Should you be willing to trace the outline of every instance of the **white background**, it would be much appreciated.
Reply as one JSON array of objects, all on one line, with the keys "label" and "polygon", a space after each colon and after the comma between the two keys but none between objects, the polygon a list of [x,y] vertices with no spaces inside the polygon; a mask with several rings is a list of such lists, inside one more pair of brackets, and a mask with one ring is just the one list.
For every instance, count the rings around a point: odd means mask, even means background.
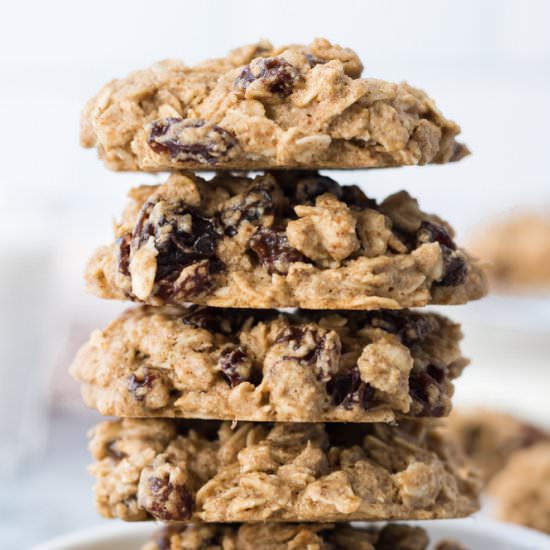
[{"label": "white background", "polygon": [[[310,41],[316,35],[355,49],[363,59],[366,76],[405,81],[426,89],[447,116],[459,122],[473,156],[455,165],[343,174],[342,182],[361,182],[369,194],[380,197],[405,187],[420,198],[421,206],[450,220],[464,238],[475,225],[494,215],[521,206],[550,204],[548,153],[550,141],[550,1],[418,0],[414,1],[304,0],[270,2],[263,0],[129,1],[0,1],[0,90],[1,128],[0,271],[13,275],[0,291],[0,297],[14,299],[32,311],[51,307],[49,333],[27,333],[24,323],[11,327],[12,311],[2,305],[4,339],[32,346],[41,338],[58,353],[68,334],[70,350],[85,337],[88,329],[109,319],[120,307],[84,296],[80,273],[92,248],[110,238],[111,219],[118,214],[128,187],[156,178],[147,175],[109,173],[96,158],[95,152],[78,148],[79,110],[104,82],[163,58],[182,58],[188,65],[265,36],[275,44]],[[92,420],[66,405],[55,410],[53,430],[45,455],[37,455],[38,466],[10,479],[0,493],[0,547],[22,548],[45,537],[97,522],[83,464],[86,459],[84,429]],[[0,386],[8,375],[18,381],[37,377],[37,364],[19,365],[2,351],[0,367]],[[56,404],[76,389],[61,376],[54,377]],[[19,415],[17,394],[13,405],[0,404],[0,416]],[[55,307],[21,289],[31,285],[56,303]],[[46,267],[38,250],[52,255],[53,267]],[[495,377],[481,364],[477,367],[489,382]],[[69,356],[57,353],[57,363],[63,367]],[[35,258],[34,265],[23,267],[21,258]],[[514,400],[513,381],[505,387]],[[41,369],[50,367],[45,357]],[[46,282],[53,272],[55,283]]]}]

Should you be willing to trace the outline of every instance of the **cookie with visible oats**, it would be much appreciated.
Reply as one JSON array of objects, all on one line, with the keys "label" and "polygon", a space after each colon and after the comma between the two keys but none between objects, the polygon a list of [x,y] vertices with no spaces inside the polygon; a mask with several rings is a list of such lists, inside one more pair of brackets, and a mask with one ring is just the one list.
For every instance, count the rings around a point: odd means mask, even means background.
[{"label": "cookie with visible oats", "polygon": [[163,185],[139,187],[130,192],[131,201],[115,230],[116,241],[99,249],[90,262],[86,274],[89,289],[100,297],[132,300],[157,306],[192,303],[220,307],[339,309],[355,310],[392,309],[438,304],[459,304],[482,297],[487,291],[486,278],[477,261],[457,246],[450,226],[439,218],[421,211],[415,199],[405,192],[396,193],[379,203],[367,197],[356,185],[343,186],[317,172],[270,172],[250,177],[221,173],[209,181],[191,174],[173,174]]},{"label": "cookie with visible oats", "polygon": [[81,125],[81,144],[86,147],[94,147],[109,168],[116,170],[170,171],[181,169],[191,170],[293,168],[359,168],[440,163],[457,160],[469,153],[455,138],[461,128],[442,115],[433,102],[424,92],[405,83],[395,84],[371,78],[361,78],[362,64],[354,51],[317,38],[309,45],[294,45],[275,48],[266,41],[232,51],[226,58],[210,60],[192,68],[176,61],[166,61],[108,83],[83,109]]},{"label": "cookie with visible oats", "polygon": [[459,343],[461,336],[460,327],[440,315],[407,311],[380,310],[371,312],[322,312],[303,310],[293,313],[259,310],[246,310],[194,307],[184,308],[143,306],[126,312],[102,331],[95,331],[77,355],[71,368],[72,374],[81,382],[84,401],[102,414],[123,417],[171,417],[237,420],[313,422],[322,421],[369,422],[391,422],[401,417],[444,416],[450,412],[454,381],[468,362],[460,353]]},{"label": "cookie with visible oats", "polygon": [[248,522],[268,521],[299,522],[303,521],[322,522],[364,520],[452,518],[470,514],[478,509],[479,479],[469,468],[459,449],[444,431],[428,421],[402,421],[398,427],[385,424],[360,424],[240,423],[234,428],[230,422],[142,419],[125,419],[101,423],[92,431],[91,450],[95,461],[90,470],[96,478],[95,492],[98,509],[102,515],[131,521],[155,518],[165,521]]}]

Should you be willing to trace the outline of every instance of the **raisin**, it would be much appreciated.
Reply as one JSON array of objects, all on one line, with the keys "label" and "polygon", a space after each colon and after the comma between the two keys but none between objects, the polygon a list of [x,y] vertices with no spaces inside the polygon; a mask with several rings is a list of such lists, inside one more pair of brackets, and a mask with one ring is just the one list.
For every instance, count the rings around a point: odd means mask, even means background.
[{"label": "raisin", "polygon": [[417,245],[423,244],[429,242],[437,242],[441,245],[446,247],[452,250],[456,250],[456,245],[452,238],[444,227],[428,221],[423,221],[416,233]]},{"label": "raisin", "polygon": [[346,203],[350,207],[358,210],[371,209],[377,209],[377,204],[375,200],[367,197],[357,185],[342,186],[342,201]]},{"label": "raisin", "polygon": [[335,367],[339,360],[341,348],[341,343],[337,336],[323,329],[320,329],[313,326],[304,325],[302,326],[291,326],[286,328],[276,339],[276,344],[287,343],[289,355],[284,355],[285,359],[292,359],[296,360],[303,365],[311,367],[314,371],[318,380],[325,382],[331,379]]},{"label": "raisin", "polygon": [[130,235],[126,234],[116,240],[117,252],[117,260],[118,270],[122,275],[129,276],[130,274],[129,270],[130,256]]},{"label": "raisin", "polygon": [[175,117],[156,120],[151,124],[148,139],[148,144],[156,153],[168,153],[172,159],[183,162],[188,161],[194,161],[205,164],[215,165],[219,160],[224,160],[237,145],[237,141],[234,135],[225,129],[202,119],[186,119]]},{"label": "raisin", "polygon": [[237,332],[242,326],[248,315],[245,310],[229,309],[213,309],[197,306],[191,306],[188,313],[181,319],[183,324],[197,328],[204,329],[212,333],[232,334]]},{"label": "raisin", "polygon": [[460,251],[453,251],[442,246],[444,268],[443,269],[444,273],[440,280],[436,282],[436,286],[441,286],[445,287],[450,286],[457,286],[462,284],[465,282],[468,272],[468,267],[463,255]]},{"label": "raisin", "polygon": [[[173,288],[173,284],[179,276],[183,268],[191,264],[207,260],[202,268],[198,269],[194,281],[183,281],[178,287],[193,286],[195,295],[200,289],[205,289],[208,277],[222,270],[223,264],[215,254],[216,247],[221,231],[216,219],[203,216],[195,209],[182,204],[156,203],[148,201],[142,207],[132,235],[132,249],[138,248],[152,236],[155,240],[157,268],[155,278],[158,287],[155,293],[162,297],[174,296],[178,289]],[[153,217],[153,209],[161,209],[161,214]]]},{"label": "raisin", "polygon": [[429,541],[427,534],[422,528],[405,525],[395,524],[391,524],[383,527],[378,534],[378,539],[374,545],[377,550],[405,550],[424,549],[428,547]]},{"label": "raisin", "polygon": [[276,318],[279,313],[275,310],[241,309],[233,308],[212,308],[201,306],[190,306],[181,320],[184,325],[206,330],[212,333],[219,333],[227,335],[236,334],[240,331],[245,323],[251,328],[257,323],[262,321],[266,322]]},{"label": "raisin", "polygon": [[147,510],[156,518],[165,521],[183,521],[188,519],[192,516],[193,503],[193,499],[187,488],[183,485],[171,483],[167,477],[151,477],[148,481],[150,495],[150,499],[147,503]]},{"label": "raisin", "polygon": [[375,391],[371,385],[361,380],[359,371],[356,367],[346,372],[337,374],[329,380],[326,387],[328,392],[332,399],[332,403],[336,406],[342,406],[348,410],[352,409],[356,404],[366,410],[371,406]]},{"label": "raisin", "polygon": [[214,277],[224,269],[224,264],[217,258],[207,259],[195,263],[191,269],[191,272],[176,283],[169,279],[160,281],[156,293],[158,297],[165,301],[172,301],[177,295],[178,299],[185,298],[194,298],[210,290],[214,285]]},{"label": "raisin", "polygon": [[284,171],[286,172],[277,174],[277,180],[284,190],[291,198],[295,202],[299,204],[313,204],[316,197],[325,193],[331,193],[339,200],[346,203],[349,207],[360,210],[367,208],[377,209],[377,205],[376,201],[367,197],[359,187],[355,185],[342,186],[330,177],[321,175],[314,171]]},{"label": "raisin", "polygon": [[438,242],[441,247],[444,267],[442,276],[440,280],[436,282],[436,286],[457,286],[463,284],[468,273],[468,267],[462,253],[458,250],[455,242],[444,227],[428,221],[423,221],[416,234],[417,246],[427,242]]},{"label": "raisin", "polygon": [[134,397],[137,401],[143,401],[148,391],[152,389],[153,384],[156,378],[155,374],[151,373],[148,369],[143,369],[143,372],[136,374],[132,374],[128,376],[128,391],[132,393]]},{"label": "raisin", "polygon": [[299,262],[308,262],[309,260],[300,252],[288,244],[288,240],[285,233],[264,228],[257,231],[251,238],[248,245],[259,261],[267,270],[269,274],[277,273],[285,275],[288,271],[290,263]]},{"label": "raisin", "polygon": [[434,403],[430,395],[435,389],[440,396],[441,392],[441,384],[443,383],[445,376],[444,370],[434,365],[429,365],[425,371],[416,372],[412,372],[409,379],[409,394],[420,406],[417,416],[423,417],[427,416],[432,417],[442,417],[445,413],[445,407],[439,400]]},{"label": "raisin", "polygon": [[445,376],[445,370],[442,368],[432,364],[431,364],[426,367],[426,371],[429,376],[435,380],[438,384],[442,384],[444,380]]},{"label": "raisin", "polygon": [[416,342],[423,339],[435,329],[429,317],[417,313],[387,310],[379,310],[364,313],[365,318],[372,327],[378,328],[397,335],[405,346],[410,347]]},{"label": "raisin", "polygon": [[234,83],[234,88],[242,90],[246,90],[251,83],[259,80],[269,92],[286,97],[292,93],[297,82],[303,78],[299,70],[281,57],[258,59],[243,68]]},{"label": "raisin", "polygon": [[106,448],[106,452],[108,456],[116,460],[121,460],[129,455],[117,449],[117,440],[112,440],[107,443]]},{"label": "raisin", "polygon": [[155,207],[155,203],[149,200],[144,203],[139,212],[137,218],[131,237],[131,249],[147,242],[149,237],[155,235],[155,226],[149,220],[154,207]]},{"label": "raisin", "polygon": [[241,383],[249,380],[251,373],[251,363],[246,353],[241,346],[236,347],[228,346],[221,353],[218,362],[218,368],[221,371],[231,387],[235,387]]},{"label": "raisin", "polygon": [[260,222],[263,217],[274,213],[273,191],[273,185],[261,184],[252,188],[242,195],[238,195],[228,202],[227,206],[220,214],[220,219],[226,235],[231,237],[237,234],[239,226],[244,220],[253,223]]},{"label": "raisin", "polygon": [[310,53],[306,53],[305,56],[307,60],[309,65],[313,68],[315,66],[319,64],[324,64],[327,62],[326,61]]},{"label": "raisin", "polygon": [[316,197],[325,193],[331,193],[339,200],[342,196],[342,187],[335,181],[328,177],[317,174],[315,174],[299,179],[296,184],[294,192],[294,200],[300,204],[313,204]]}]

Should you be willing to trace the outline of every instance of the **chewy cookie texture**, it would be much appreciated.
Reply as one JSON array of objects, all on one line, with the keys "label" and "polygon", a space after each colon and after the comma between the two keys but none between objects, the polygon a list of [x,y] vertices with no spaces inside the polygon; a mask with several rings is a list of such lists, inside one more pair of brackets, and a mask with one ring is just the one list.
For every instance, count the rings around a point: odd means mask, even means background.
[{"label": "chewy cookie texture", "polygon": [[477,510],[478,478],[468,467],[459,451],[440,429],[418,421],[402,422],[399,427],[382,424],[352,424],[244,423],[232,429],[230,423],[172,420],[123,419],[99,424],[92,433],[91,450],[96,462],[91,468],[97,482],[95,487],[98,509],[102,515],[129,520],[160,519],[166,521],[244,522],[271,521],[340,521],[461,517]]},{"label": "chewy cookie texture", "polygon": [[[389,524],[381,528],[362,528],[346,524],[302,524],[262,523],[235,525],[213,524],[191,524],[167,525],[154,534],[152,540],[141,549],[146,550],[282,550],[427,550],[429,542],[426,532],[421,527],[413,527],[402,524]],[[444,548],[439,546],[435,550]]]},{"label": "chewy cookie texture", "polygon": [[407,311],[380,310],[367,312],[301,310],[291,314],[276,311],[222,309],[203,307],[144,307],[129,310],[102,331],[96,331],[74,360],[70,371],[81,382],[84,401],[104,414],[126,417],[175,417],[241,420],[313,422],[321,421],[390,422],[401,416],[444,416],[451,410],[452,383],[467,363],[459,349],[460,327],[440,315]]},{"label": "chewy cookie texture", "polygon": [[[276,48],[264,41],[190,68],[169,60],[109,83],[85,106],[81,121],[81,144],[95,148],[109,169],[171,173],[164,184],[133,188],[111,244],[99,248],[87,265],[87,287],[99,297],[138,302],[101,331],[95,331],[74,360],[70,373],[82,383],[83,400],[103,414],[121,417],[95,426],[90,437],[98,512],[128,521],[157,520],[168,522],[144,550],[300,550],[424,550],[429,542],[423,529],[401,525],[355,527],[348,522],[462,517],[477,511],[481,481],[466,460],[454,436],[435,418],[449,415],[454,381],[468,363],[460,351],[461,328],[441,315],[407,309],[434,304],[462,304],[485,296],[488,282],[478,261],[456,245],[452,228],[439,217],[421,211],[416,200],[403,190],[377,203],[355,185],[343,186],[316,170],[401,166],[456,161],[469,153],[456,139],[461,128],[444,117],[425,93],[408,85],[361,77],[363,65],[354,52],[318,38],[310,44]],[[451,542],[438,545],[437,550],[461,548]],[[192,172],[214,171],[209,180]]]},{"label": "chewy cookie texture", "polygon": [[107,84],[86,106],[82,114],[81,143],[87,147],[96,147],[100,156],[109,168],[119,170],[165,171],[169,170],[299,168],[358,168],[439,163],[460,159],[468,153],[466,148],[454,140],[460,127],[444,117],[425,93],[406,84],[394,84],[371,78],[361,78],[362,63],[352,50],[333,45],[324,39],[317,39],[308,46],[296,45],[277,48],[266,42],[244,47],[232,52],[225,58],[211,60],[191,68],[174,61],[166,61]]},{"label": "chewy cookie texture", "polygon": [[487,291],[486,278],[478,263],[455,245],[452,228],[438,217],[421,212],[416,201],[405,192],[394,194],[379,204],[366,196],[357,186],[341,186],[331,179],[314,172],[294,172],[286,171],[248,177],[221,173],[209,181],[190,174],[173,174],[163,185],[138,187],[130,193],[130,202],[115,230],[117,242],[99,249],[90,262],[87,271],[87,286],[100,297],[135,300],[153,305],[194,303],[222,307],[301,307],[311,309],[369,309],[414,307],[429,304],[458,304],[482,297]]}]

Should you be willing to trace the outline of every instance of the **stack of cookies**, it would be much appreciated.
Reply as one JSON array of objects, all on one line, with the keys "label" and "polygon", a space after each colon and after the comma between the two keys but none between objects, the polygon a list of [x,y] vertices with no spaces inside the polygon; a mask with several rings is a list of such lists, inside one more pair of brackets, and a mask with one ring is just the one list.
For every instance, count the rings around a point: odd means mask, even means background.
[{"label": "stack of cookies", "polygon": [[171,523],[147,548],[183,549],[426,548],[425,532],[400,524],[375,529],[350,526],[347,521],[462,517],[476,511],[479,482],[436,419],[450,413],[454,382],[468,362],[459,350],[460,327],[442,315],[407,309],[432,304],[461,304],[485,295],[486,281],[478,263],[455,244],[452,229],[441,218],[424,212],[405,190],[376,202],[355,185],[342,185],[317,169],[400,166],[456,161],[468,153],[455,139],[460,128],[441,114],[427,94],[410,86],[361,77],[362,64],[354,52],[317,38],[311,45],[274,48],[265,41],[191,68],[177,62],[164,62],[107,84],[83,109],[82,145],[96,148],[107,166],[113,170],[171,172],[161,184],[132,189],[112,243],[99,249],[88,264],[87,285],[97,296],[141,303],[92,335],[75,359],[70,371],[81,382],[84,401],[102,414],[120,417],[97,425],[90,437],[97,504],[102,515],[132,521],[156,519]]}]

